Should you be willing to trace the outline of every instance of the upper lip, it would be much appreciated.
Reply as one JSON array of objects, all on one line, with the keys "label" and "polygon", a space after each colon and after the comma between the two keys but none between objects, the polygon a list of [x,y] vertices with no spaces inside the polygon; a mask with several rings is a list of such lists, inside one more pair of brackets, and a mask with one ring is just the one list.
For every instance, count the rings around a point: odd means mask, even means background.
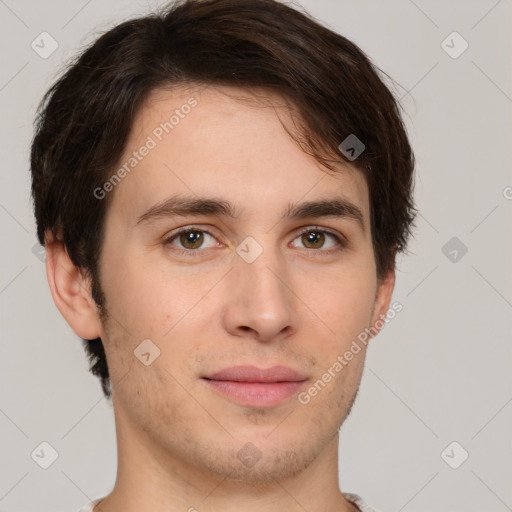
[{"label": "upper lip", "polygon": [[265,369],[261,369],[254,366],[246,365],[227,368],[204,377],[211,380],[247,382],[259,382],[263,383],[278,382],[299,382],[308,379],[302,373],[286,366],[280,365],[275,366]]}]

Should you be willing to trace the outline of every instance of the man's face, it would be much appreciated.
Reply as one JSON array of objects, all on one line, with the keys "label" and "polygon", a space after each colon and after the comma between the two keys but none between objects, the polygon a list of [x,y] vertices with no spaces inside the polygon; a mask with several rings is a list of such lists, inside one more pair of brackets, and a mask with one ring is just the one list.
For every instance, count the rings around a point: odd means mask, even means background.
[{"label": "man's face", "polygon": [[[315,160],[301,151],[284,130],[275,112],[292,129],[286,109],[239,101],[233,88],[155,91],[136,117],[124,155],[116,170],[132,157],[129,173],[115,186],[105,222],[105,237],[100,264],[100,279],[109,316],[102,333],[113,387],[113,402],[122,443],[149,448],[161,464],[179,461],[198,471],[255,481],[288,477],[310,465],[332,442],[349,411],[359,385],[365,354],[364,348],[313,395],[307,391],[343,356],[361,331],[370,326],[382,309],[374,310],[378,287],[370,230],[368,189],[362,174],[346,165],[334,176],[322,171]],[[305,382],[288,386],[291,396],[280,395],[284,385],[271,385],[274,399],[251,390],[250,385],[232,384],[236,396],[226,394],[205,378],[225,368],[248,364],[263,369],[282,364],[301,373]],[[235,216],[219,216],[206,209],[202,214],[171,215],[161,208],[158,215],[143,214],[172,197],[230,202]],[[349,205],[336,215],[299,217],[286,215],[290,205],[335,200]],[[178,109],[175,119],[168,134],[161,126]],[[173,237],[180,228],[194,228],[193,232]],[[182,108],[193,97],[197,104],[191,108]],[[283,104],[278,96],[269,96],[275,104]]]}]

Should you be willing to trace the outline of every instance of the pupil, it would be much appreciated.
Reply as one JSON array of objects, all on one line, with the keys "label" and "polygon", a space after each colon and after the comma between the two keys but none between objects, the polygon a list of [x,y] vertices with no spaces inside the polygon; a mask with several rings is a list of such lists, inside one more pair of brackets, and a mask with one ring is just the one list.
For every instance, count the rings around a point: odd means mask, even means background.
[{"label": "pupil", "polygon": [[309,232],[307,235],[307,243],[317,244],[318,246],[318,242],[322,242],[322,240],[323,234],[315,232]]},{"label": "pupil", "polygon": [[192,231],[182,234],[182,243],[184,246],[188,246],[188,244],[192,245],[194,249],[195,248],[201,245],[203,234],[197,231]]}]

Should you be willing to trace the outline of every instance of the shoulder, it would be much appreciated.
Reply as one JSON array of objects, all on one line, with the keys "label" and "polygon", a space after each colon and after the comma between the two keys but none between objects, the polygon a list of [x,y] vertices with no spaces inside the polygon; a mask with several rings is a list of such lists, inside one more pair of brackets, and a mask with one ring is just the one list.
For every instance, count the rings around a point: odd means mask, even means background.
[{"label": "shoulder", "polygon": [[358,507],[359,511],[362,512],[380,512],[380,511],[369,506],[358,494],[352,493],[345,493],[347,492],[343,493],[343,494],[347,500],[348,500]]},{"label": "shoulder", "polygon": [[83,506],[78,510],[75,512],[93,512],[93,509],[95,505],[101,501],[105,497],[100,497],[90,502]]}]

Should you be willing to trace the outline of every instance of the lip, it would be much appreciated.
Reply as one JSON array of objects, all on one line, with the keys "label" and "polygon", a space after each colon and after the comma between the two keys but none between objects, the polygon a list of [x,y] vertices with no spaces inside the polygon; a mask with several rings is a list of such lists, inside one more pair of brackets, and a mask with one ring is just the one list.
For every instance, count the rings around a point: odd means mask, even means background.
[{"label": "lip", "polygon": [[243,405],[254,407],[269,407],[277,405],[298,392],[307,380],[306,376],[295,370],[285,366],[279,365],[266,369],[262,369],[252,366],[238,366],[225,369],[202,378],[210,387],[224,396]]},{"label": "lip", "polygon": [[227,368],[204,377],[209,379],[221,381],[230,381],[260,383],[295,382],[306,380],[307,376],[289,367],[281,365],[277,365],[266,369],[261,369],[251,365],[244,365]]}]

